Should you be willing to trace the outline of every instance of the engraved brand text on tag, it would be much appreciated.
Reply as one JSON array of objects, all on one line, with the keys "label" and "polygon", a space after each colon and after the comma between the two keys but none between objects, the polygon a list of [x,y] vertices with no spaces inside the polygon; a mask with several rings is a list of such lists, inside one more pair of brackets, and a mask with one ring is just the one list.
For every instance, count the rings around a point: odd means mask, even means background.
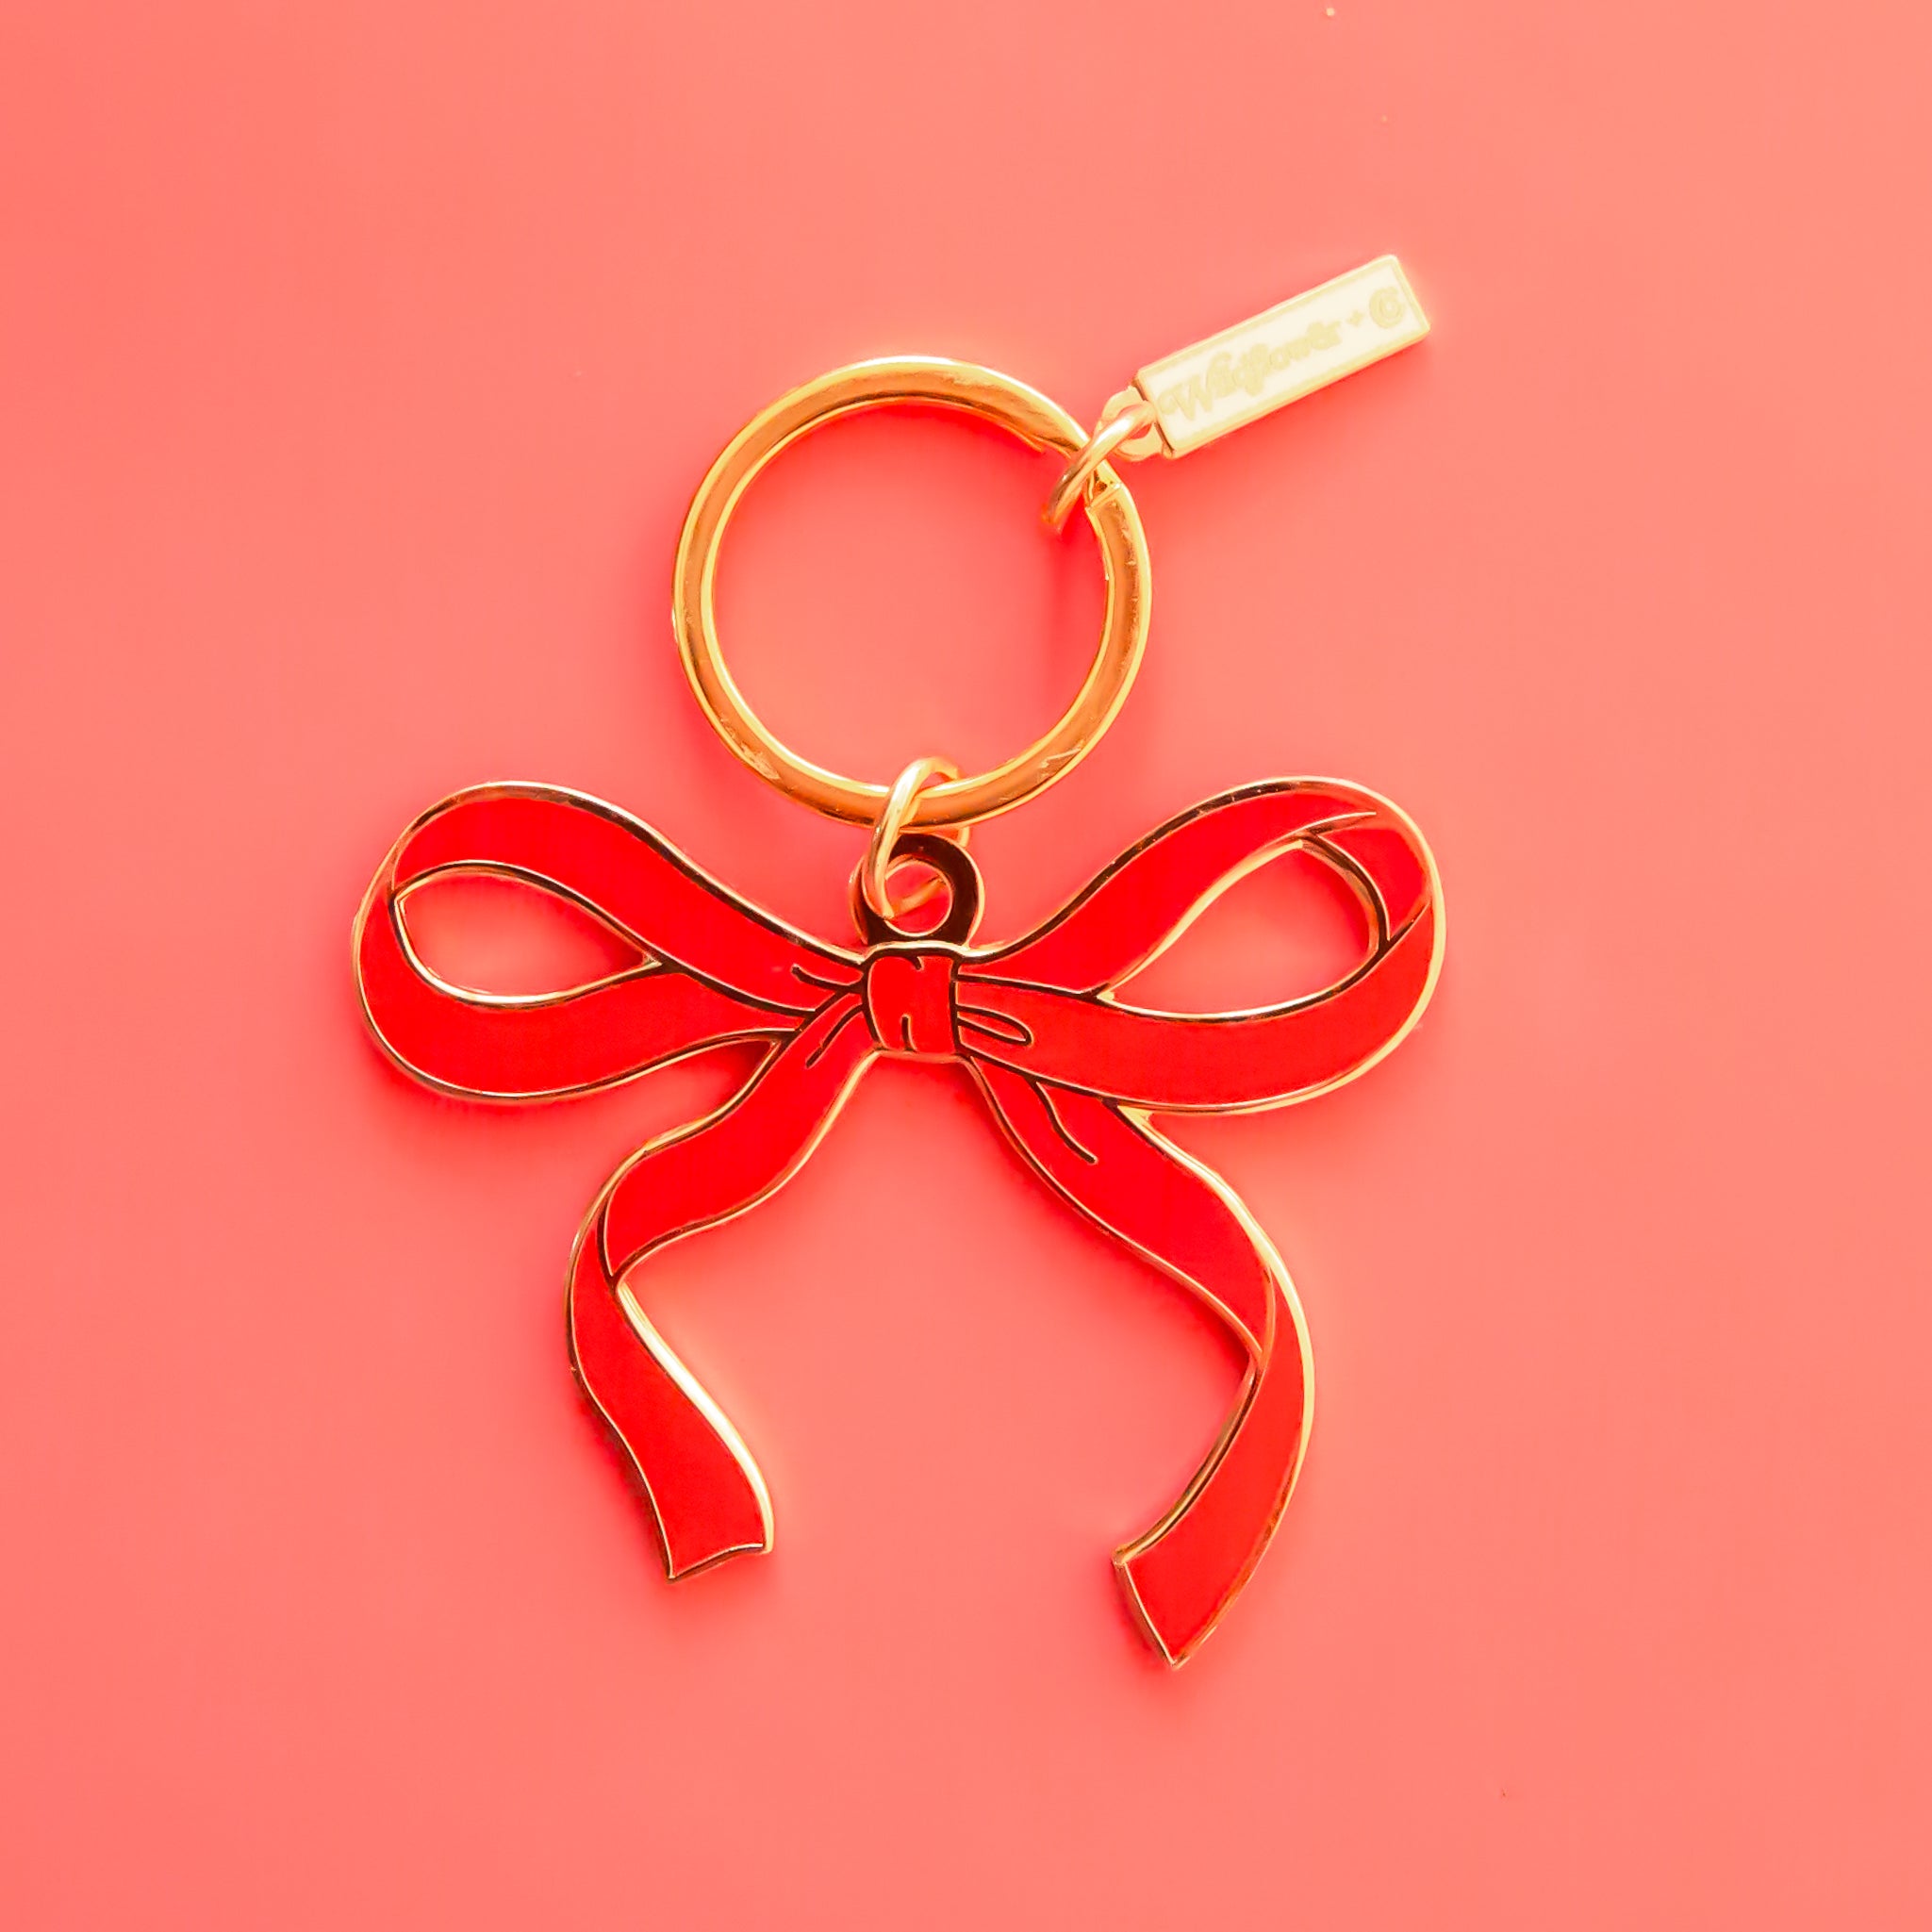
[{"label": "engraved brand text on tag", "polygon": [[1419,340],[1429,326],[1395,257],[1389,255],[1138,372],[1135,387],[1153,407],[1165,453],[1180,456],[1228,432]]}]

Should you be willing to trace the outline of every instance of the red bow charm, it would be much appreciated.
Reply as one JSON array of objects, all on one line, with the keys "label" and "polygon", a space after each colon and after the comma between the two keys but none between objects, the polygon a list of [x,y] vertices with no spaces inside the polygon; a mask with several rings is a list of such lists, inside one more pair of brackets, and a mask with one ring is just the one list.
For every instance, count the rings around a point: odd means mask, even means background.
[{"label": "red bow charm", "polygon": [[[957,847],[920,838],[902,842],[947,870],[954,901],[937,934],[913,942],[882,935],[862,954],[809,938],[746,904],[638,820],[586,796],[524,784],[478,787],[443,801],[406,831],[377,874],[356,922],[355,964],[367,1019],[384,1049],[414,1078],[456,1094],[535,1101],[603,1088],[723,1042],[764,1044],[755,1070],[726,1106],[640,1148],[605,1183],[578,1236],[570,1270],[569,1329],[575,1371],[644,1480],[672,1577],[772,1543],[766,1485],[735,1430],[647,1318],[636,1291],[640,1263],[656,1249],[746,1210],[791,1178],[872,1060],[883,1053],[964,1061],[1000,1127],[1041,1179],[1111,1234],[1171,1274],[1223,1321],[1247,1358],[1240,1396],[1215,1446],[1172,1510],[1114,1559],[1130,1604],[1168,1662],[1190,1656],[1243,1585],[1271,1536],[1298,1472],[1310,1421],[1310,1352],[1301,1313],[1275,1248],[1225,1183],[1154,1131],[1148,1113],[1249,1109],[1297,1101],[1349,1080],[1389,1051],[1417,1020],[1434,984],[1444,942],[1439,884],[1427,846],[1407,817],[1375,794],[1338,783],[1280,781],[1231,791],[1176,818],[1132,848],[1033,934],[997,949],[973,949],[978,878]],[[1167,945],[1211,898],[1259,865],[1298,847],[1351,882],[1367,908],[1372,948],[1360,966],[1326,992],[1257,1010],[1205,1017],[1149,1012],[1116,1000],[1112,990]],[[520,880],[586,907],[644,955],[636,969],[558,995],[512,999],[466,991],[436,976],[412,949],[403,914],[407,894],[439,876],[480,873]]]}]

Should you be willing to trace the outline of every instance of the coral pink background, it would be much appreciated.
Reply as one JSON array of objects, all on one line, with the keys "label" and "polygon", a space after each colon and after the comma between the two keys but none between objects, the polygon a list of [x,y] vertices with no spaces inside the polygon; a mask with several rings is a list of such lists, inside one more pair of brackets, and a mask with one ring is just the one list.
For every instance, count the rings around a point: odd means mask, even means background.
[{"label": "coral pink background", "polygon": [[[962,8],[69,3],[0,19],[0,763],[7,793],[0,1915],[11,1926],[1566,1927],[1924,1924],[1927,1744],[1927,675],[1924,9],[1509,0]],[[1436,324],[1427,345],[1185,462],[1133,471],[1158,572],[1153,645],[1120,724],[1082,771],[981,837],[994,936],[1019,931],[1158,818],[1224,785],[1286,771],[1347,774],[1396,796],[1433,836],[1450,896],[1450,962],[1428,1021],[1370,1079],[1298,1111],[1185,1129],[1276,1233],[1308,1305],[1321,1395],[1313,1452],[1282,1535],[1227,1626],[1179,1676],[1150,1661],[1116,1603],[1106,1553],[1173,1493],[1226,1407],[1233,1365],[1180,1295],[1064,1216],[944,1073],[880,1070],[790,1192],[662,1263],[663,1319],[754,1443],[775,1493],[779,1551],[673,1588],[565,1368],[559,1290],[572,1228],[613,1163],[716,1088],[702,1070],[572,1107],[498,1114],[438,1101],[390,1074],[363,1038],[346,970],[350,915],[389,837],[440,792],[492,775],[556,779],[624,802],[768,906],[834,935],[856,839],[753,783],[699,720],[666,625],[669,558],[686,495],[737,423],[789,384],[861,354],[928,348],[1011,369],[1089,418],[1138,363],[1386,249],[1401,254]],[[747,688],[798,744],[874,775],[932,748],[978,763],[1036,731],[1081,674],[1096,604],[1091,545],[1031,522],[1051,468],[965,424],[909,419],[834,430],[750,499],[727,556],[723,618]],[[1260,952],[1296,898],[1266,885],[1202,933],[1195,974],[1273,992],[1311,946]]]}]

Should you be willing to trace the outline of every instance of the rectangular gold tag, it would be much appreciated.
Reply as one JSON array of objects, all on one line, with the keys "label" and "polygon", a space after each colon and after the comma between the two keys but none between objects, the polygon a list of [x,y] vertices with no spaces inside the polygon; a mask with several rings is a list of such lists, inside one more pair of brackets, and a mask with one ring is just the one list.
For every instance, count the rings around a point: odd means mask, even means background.
[{"label": "rectangular gold tag", "polygon": [[1386,256],[1138,372],[1135,386],[1153,407],[1166,454],[1178,456],[1421,339],[1429,327],[1395,256]]}]

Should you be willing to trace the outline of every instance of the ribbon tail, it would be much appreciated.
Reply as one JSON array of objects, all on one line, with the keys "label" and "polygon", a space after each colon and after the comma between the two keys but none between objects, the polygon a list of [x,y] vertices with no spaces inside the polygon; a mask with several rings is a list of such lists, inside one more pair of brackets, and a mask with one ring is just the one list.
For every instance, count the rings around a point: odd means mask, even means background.
[{"label": "ribbon tail", "polygon": [[764,1478],[735,1429],[667,1344],[639,1303],[630,1280],[646,1257],[671,1242],[724,1222],[774,1192],[803,1164],[875,1049],[855,999],[834,1000],[766,1060],[746,1087],[718,1113],[646,1146],[612,1178],[580,1232],[570,1265],[567,1314],[572,1364],[586,1395],[612,1429],[642,1484],[673,1580],[737,1553],[769,1549],[773,1524]]},{"label": "ribbon tail", "polygon": [[1228,1327],[1247,1356],[1239,1399],[1217,1442],[1173,1507],[1147,1532],[1116,1550],[1115,1562],[1124,1593],[1148,1639],[1168,1663],[1179,1666],[1199,1646],[1238,1594],[1271,1540],[1300,1468],[1312,1420],[1312,1362],[1305,1325],[1284,1267],[1262,1230],[1226,1183],[1151,1128],[1142,1115],[1098,1097],[1046,1085],[991,1062],[975,1060],[974,1069],[1001,1125],[1033,1170],[1098,1226],[1186,1286]]}]

